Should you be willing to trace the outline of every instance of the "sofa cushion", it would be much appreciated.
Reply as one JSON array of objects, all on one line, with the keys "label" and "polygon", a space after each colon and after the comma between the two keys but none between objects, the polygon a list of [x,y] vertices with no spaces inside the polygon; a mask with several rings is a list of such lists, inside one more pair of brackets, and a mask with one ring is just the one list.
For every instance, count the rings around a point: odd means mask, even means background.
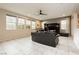
[{"label": "sofa cushion", "polygon": [[54,32],[33,32],[31,33],[32,37],[32,40],[39,43],[51,46],[56,47],[56,44],[57,46],[59,39],[57,38],[59,37],[55,35],[58,35]]}]

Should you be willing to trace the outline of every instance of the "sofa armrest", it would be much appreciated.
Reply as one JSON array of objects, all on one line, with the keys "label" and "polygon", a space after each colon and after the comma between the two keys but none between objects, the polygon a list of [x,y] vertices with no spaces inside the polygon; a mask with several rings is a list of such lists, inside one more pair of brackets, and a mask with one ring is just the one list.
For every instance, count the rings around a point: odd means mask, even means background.
[{"label": "sofa armrest", "polygon": [[56,37],[59,37],[61,35],[57,34]]}]

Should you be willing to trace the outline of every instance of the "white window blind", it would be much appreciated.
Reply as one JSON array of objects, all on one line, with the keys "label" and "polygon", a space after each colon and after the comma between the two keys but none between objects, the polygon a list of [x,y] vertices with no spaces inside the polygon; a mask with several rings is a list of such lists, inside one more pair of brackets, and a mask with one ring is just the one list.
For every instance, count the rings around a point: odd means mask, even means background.
[{"label": "white window blind", "polygon": [[25,21],[26,20],[22,18],[18,18],[18,28],[20,29],[24,29]]},{"label": "white window blind", "polygon": [[16,30],[16,17],[12,16],[6,16],[6,30]]},{"label": "white window blind", "polygon": [[35,21],[32,21],[32,29],[35,29]]}]

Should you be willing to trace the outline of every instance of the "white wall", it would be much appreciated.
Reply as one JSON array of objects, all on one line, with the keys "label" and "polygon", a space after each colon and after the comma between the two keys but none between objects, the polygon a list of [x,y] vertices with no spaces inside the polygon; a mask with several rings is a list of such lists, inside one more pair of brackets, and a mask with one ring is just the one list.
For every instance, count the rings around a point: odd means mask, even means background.
[{"label": "white wall", "polygon": [[72,29],[71,27],[72,31],[72,34],[73,40],[77,47],[78,49],[79,47],[79,28],[77,27],[77,23],[78,17],[76,12],[72,17],[72,23],[71,21],[72,25]]}]

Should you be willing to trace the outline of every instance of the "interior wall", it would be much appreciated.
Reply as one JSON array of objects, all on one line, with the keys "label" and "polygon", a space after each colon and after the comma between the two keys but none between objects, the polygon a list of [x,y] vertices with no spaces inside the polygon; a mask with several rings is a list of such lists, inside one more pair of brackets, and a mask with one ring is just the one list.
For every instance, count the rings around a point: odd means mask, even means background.
[{"label": "interior wall", "polygon": [[[0,41],[2,41],[14,39],[23,37],[27,37],[31,35],[31,29],[22,29],[10,30],[6,30],[6,14],[14,15],[17,16],[21,16],[21,15],[11,12],[1,9],[0,10]],[[22,15],[22,17],[23,17],[23,16]],[[25,18],[25,17],[24,16],[24,18]]]},{"label": "interior wall", "polygon": [[60,25],[61,20],[67,20],[67,26],[66,24],[67,28],[66,30],[62,30],[60,27],[60,32],[63,33],[70,33],[71,32],[70,29],[70,18],[63,18],[61,19],[54,19],[43,21],[45,23],[59,23]]},{"label": "interior wall", "polygon": [[72,31],[72,34],[73,40],[77,47],[78,49],[79,47],[79,28],[77,27],[78,23],[77,23],[79,19],[77,13],[74,13],[72,16],[72,23],[71,21],[72,25],[72,29],[71,27]]}]

